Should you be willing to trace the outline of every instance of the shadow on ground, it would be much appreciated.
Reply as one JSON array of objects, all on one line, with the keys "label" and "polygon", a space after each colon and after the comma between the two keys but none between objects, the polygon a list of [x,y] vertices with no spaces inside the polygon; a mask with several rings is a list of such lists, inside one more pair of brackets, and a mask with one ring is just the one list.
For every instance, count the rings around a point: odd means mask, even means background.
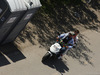
[{"label": "shadow on ground", "polygon": [[65,65],[64,61],[60,59],[58,60],[59,59],[53,60],[55,59],[50,59],[41,63],[43,63],[43,64],[48,66],[52,68],[57,70],[57,71],[61,73],[62,74],[60,75],[64,75],[62,73],[65,73],[65,71],[69,71],[69,67],[68,69],[67,65]]},{"label": "shadow on ground", "polygon": [[[1,47],[0,48],[0,67],[3,66],[10,64],[12,64],[8,61],[10,60],[8,60],[9,58],[12,62],[16,62],[26,58],[20,50],[18,49],[17,48],[14,44],[10,43],[5,45]],[[7,58],[8,58],[8,59],[7,59]]]},{"label": "shadow on ground", "polygon": [[85,65],[89,64],[88,63],[93,66],[94,66],[92,60],[91,62],[92,57],[90,56],[89,55],[89,54],[93,54],[93,52],[86,46],[84,42],[87,42],[90,46],[91,44],[85,39],[84,40],[84,36],[86,38],[87,37],[81,34],[80,37],[79,41],[76,47],[77,48],[74,48],[67,53],[67,56],[71,56],[73,59],[77,59],[80,63],[80,64]]},{"label": "shadow on ground", "polygon": [[[98,31],[98,28],[100,28],[100,21],[98,19],[98,15],[94,12],[96,12],[100,13],[100,1],[98,0],[92,0],[92,2],[90,4],[86,5],[86,4],[81,2],[80,5],[76,5],[70,6],[72,5],[67,6],[67,5],[62,3],[62,2],[52,0],[48,0],[52,2],[48,4],[48,3],[46,0],[43,5],[43,6],[33,17],[31,21],[31,26],[30,24],[26,26],[25,30],[21,32],[21,33],[18,37],[18,41],[19,39],[22,43],[26,43],[25,42],[26,39],[30,41],[34,46],[35,44],[35,42],[33,41],[37,40],[41,46],[45,47],[48,51],[49,46],[54,43],[56,39],[55,39],[57,36],[57,32],[63,33],[64,32],[71,31],[69,30],[73,31],[75,26],[79,26],[86,29]],[[88,42],[88,41],[84,39],[84,35],[81,35],[80,33],[80,40],[79,44],[77,48],[77,50],[71,50],[68,54],[68,56],[70,56],[76,59],[82,64],[84,65],[84,62],[85,60],[86,61],[90,64],[93,65],[93,63],[89,60],[93,57],[90,57],[88,54],[93,52],[87,47],[83,41],[84,40]],[[84,61],[83,62],[81,59],[84,59]],[[17,39],[16,40],[17,42]]]}]

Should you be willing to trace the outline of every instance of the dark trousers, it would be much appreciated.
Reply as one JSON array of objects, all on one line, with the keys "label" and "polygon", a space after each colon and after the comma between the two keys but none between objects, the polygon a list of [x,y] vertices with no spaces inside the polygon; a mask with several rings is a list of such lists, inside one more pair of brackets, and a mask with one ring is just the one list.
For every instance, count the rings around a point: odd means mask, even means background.
[{"label": "dark trousers", "polygon": [[65,52],[67,48],[66,47],[62,47],[60,50],[60,51],[57,56],[59,57],[60,56]]}]

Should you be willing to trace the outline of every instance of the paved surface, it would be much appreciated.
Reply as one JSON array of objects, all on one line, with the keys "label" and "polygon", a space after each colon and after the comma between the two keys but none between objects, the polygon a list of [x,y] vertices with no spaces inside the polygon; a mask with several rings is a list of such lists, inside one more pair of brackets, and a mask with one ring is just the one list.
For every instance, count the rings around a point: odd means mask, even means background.
[{"label": "paved surface", "polygon": [[[83,41],[85,46],[87,46],[88,50],[86,52],[85,48],[81,53],[79,57],[80,58],[75,58],[69,55],[70,56],[65,55],[63,59],[63,60],[50,61],[43,63],[42,64],[41,60],[43,56],[46,52],[45,48],[40,47],[37,45],[31,46],[21,49],[17,49],[14,47],[11,49],[12,45],[6,47],[6,48],[4,47],[0,48],[1,49],[0,60],[0,75],[100,75],[100,49],[99,51],[100,47],[100,34],[99,32],[87,30],[88,31],[83,32],[82,35],[84,39]],[[9,48],[11,51],[8,51]],[[84,53],[84,57],[83,55]]]}]

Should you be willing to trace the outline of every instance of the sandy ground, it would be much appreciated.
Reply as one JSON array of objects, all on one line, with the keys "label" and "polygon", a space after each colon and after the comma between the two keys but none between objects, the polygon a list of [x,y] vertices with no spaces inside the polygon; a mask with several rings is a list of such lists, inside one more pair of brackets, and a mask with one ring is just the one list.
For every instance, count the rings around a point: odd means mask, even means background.
[{"label": "sandy ground", "polygon": [[[10,52],[7,56],[5,52],[2,52],[2,53],[4,56],[9,62],[9,64],[3,65],[1,65],[0,70],[0,75],[100,75],[100,64],[99,66],[100,60],[99,61],[100,53],[99,55],[100,51],[99,48],[100,40],[100,34],[99,32],[87,30],[87,31],[82,32],[83,35],[87,37],[84,37],[85,40],[89,40],[87,41],[89,42],[85,41],[84,42],[88,47],[91,51],[92,52],[87,54],[91,57],[90,62],[91,60],[92,64],[89,64],[86,60],[84,64],[85,65],[80,64],[78,60],[77,62],[77,59],[73,59],[72,57],[65,55],[63,59],[63,60],[50,61],[46,63],[42,63],[41,60],[43,56],[46,52],[45,48],[42,47],[42,48],[38,45],[32,46],[30,43],[30,46],[25,48],[21,49],[20,48],[20,52],[16,51],[14,52]],[[10,57],[13,55],[13,58]],[[25,45],[23,46],[25,47]],[[18,59],[19,58],[21,59]]]}]

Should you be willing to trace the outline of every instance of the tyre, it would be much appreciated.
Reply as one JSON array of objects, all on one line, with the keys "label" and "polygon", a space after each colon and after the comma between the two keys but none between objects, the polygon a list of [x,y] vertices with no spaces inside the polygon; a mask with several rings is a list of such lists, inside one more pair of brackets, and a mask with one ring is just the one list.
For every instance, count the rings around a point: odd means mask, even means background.
[{"label": "tyre", "polygon": [[50,58],[50,53],[48,52],[43,56],[42,61],[45,61]]}]

